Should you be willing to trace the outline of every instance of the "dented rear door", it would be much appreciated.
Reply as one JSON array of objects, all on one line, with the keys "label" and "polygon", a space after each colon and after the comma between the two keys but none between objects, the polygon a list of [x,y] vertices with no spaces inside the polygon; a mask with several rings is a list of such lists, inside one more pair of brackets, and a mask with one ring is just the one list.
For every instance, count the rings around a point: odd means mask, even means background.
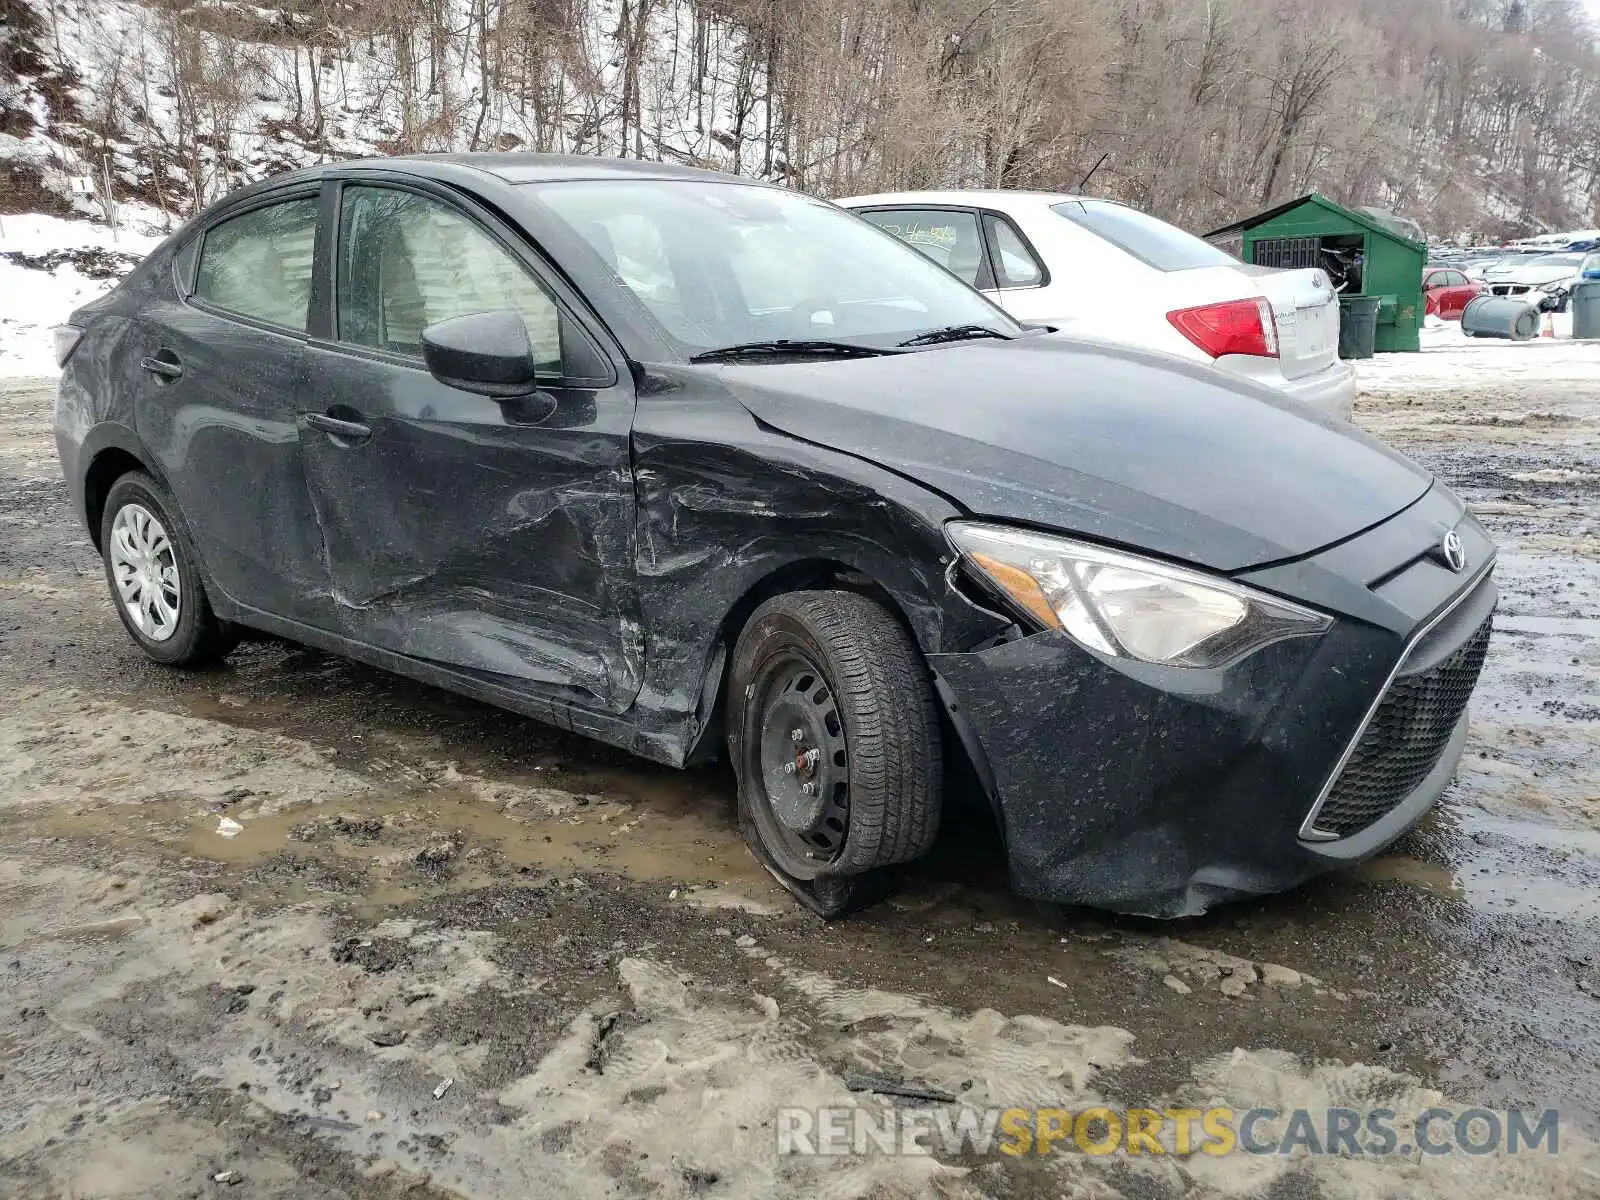
[{"label": "dented rear door", "polygon": [[[537,693],[612,711],[626,710],[639,689],[643,660],[633,573],[634,503],[628,447],[635,403],[630,379],[617,374],[555,297],[511,231],[464,203],[424,188],[345,185],[340,202],[329,337],[312,340],[298,427],[314,506],[322,528],[342,633],[365,643]],[[507,308],[521,312],[548,372],[555,413],[541,419],[521,399],[497,400],[454,389],[435,380],[421,364],[420,329],[448,317]],[[317,413],[345,424],[347,432],[330,432]]]}]

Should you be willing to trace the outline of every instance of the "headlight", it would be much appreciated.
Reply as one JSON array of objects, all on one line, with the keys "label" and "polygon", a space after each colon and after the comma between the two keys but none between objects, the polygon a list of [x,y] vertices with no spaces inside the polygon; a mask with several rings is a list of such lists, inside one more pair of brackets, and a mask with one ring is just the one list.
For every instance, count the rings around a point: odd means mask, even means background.
[{"label": "headlight", "polygon": [[953,521],[946,528],[955,545],[982,576],[1047,628],[1062,629],[1083,645],[1106,654],[1165,665],[1196,668],[1222,666],[1277,640],[1323,633],[1331,624],[1329,617],[1214,576],[1064,538],[989,525]]}]

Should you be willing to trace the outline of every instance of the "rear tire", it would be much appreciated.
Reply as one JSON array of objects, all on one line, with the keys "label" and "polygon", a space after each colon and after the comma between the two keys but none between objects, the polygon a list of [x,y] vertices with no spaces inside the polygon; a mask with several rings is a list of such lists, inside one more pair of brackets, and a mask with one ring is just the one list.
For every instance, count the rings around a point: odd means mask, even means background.
[{"label": "rear tire", "polygon": [[100,534],[106,577],[115,610],[131,637],[148,657],[167,666],[200,667],[221,659],[238,643],[238,630],[215,617],[197,570],[197,559],[175,515],[176,505],[154,479],[142,472],[128,472],[117,479],[107,493]]},{"label": "rear tire", "polygon": [[936,839],[942,804],[943,767],[937,711],[923,656],[905,630],[882,606],[865,597],[842,591],[793,592],[765,602],[752,614],[735,647],[728,683],[729,745],[738,781],[741,829],[753,852],[784,885],[822,916],[837,917],[870,901],[884,889],[881,868],[921,858]]}]

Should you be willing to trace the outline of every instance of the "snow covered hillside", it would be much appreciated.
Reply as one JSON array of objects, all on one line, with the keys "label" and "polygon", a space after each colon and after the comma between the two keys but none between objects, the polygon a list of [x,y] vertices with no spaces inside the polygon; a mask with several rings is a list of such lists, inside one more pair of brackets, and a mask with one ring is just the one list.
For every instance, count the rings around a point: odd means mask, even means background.
[{"label": "snow covered hillside", "polygon": [[[531,6],[510,0],[436,0],[429,13],[459,36],[425,35],[395,6],[334,0],[284,0],[274,7],[233,0],[0,0],[0,373],[53,373],[49,328],[112,283],[186,216],[237,187],[299,165],[408,149],[521,149],[666,158],[750,173],[779,174],[757,92],[763,76],[743,34],[678,0],[573,0],[559,35]],[[119,231],[108,227],[107,181]]]},{"label": "snow covered hillside", "polygon": [[439,0],[429,8],[440,27],[425,34],[386,5],[329,0],[283,0],[275,7],[225,0],[169,3],[163,0],[1,0],[12,27],[5,36],[20,47],[10,96],[0,93],[0,159],[26,165],[63,198],[71,175],[109,175],[114,192],[176,215],[192,212],[240,185],[292,167],[341,158],[416,150],[515,149],[669,158],[737,171],[772,167],[770,150],[751,156],[764,133],[764,110],[755,100],[762,79],[742,33],[678,1],[574,0],[559,37],[516,0]]}]

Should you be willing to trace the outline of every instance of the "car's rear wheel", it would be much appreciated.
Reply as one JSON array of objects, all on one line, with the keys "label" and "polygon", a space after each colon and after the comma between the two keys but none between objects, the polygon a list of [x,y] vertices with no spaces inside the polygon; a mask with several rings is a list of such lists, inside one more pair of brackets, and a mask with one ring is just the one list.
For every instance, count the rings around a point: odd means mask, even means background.
[{"label": "car's rear wheel", "polygon": [[738,640],[729,677],[729,741],[738,782],[741,828],[753,851],[782,883],[823,916],[838,916],[870,900],[880,889],[879,868],[914,860],[929,850],[937,833],[942,800],[942,758],[937,712],[923,658],[905,630],[883,607],[866,597],[842,591],[795,592],[768,600],[754,612]]},{"label": "car's rear wheel", "polygon": [[237,644],[237,633],[214,615],[195,565],[194,556],[172,514],[175,505],[150,475],[132,471],[118,478],[109,490],[102,518],[101,543],[107,579],[115,608],[127,631],[148,657],[170,666],[199,666],[219,659]]}]

